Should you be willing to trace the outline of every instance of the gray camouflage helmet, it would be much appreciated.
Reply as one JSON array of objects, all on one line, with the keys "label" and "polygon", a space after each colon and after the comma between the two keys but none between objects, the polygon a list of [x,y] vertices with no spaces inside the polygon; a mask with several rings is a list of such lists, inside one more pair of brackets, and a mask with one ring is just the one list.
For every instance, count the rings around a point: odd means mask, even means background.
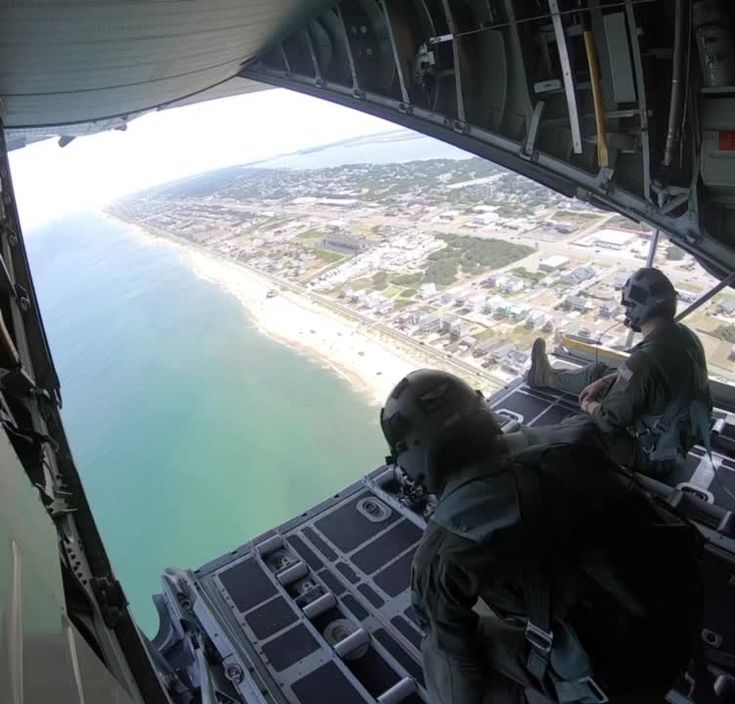
[{"label": "gray camouflage helmet", "polygon": [[626,308],[625,325],[640,333],[641,326],[654,317],[673,318],[676,312],[677,298],[677,293],[671,281],[660,271],[654,268],[641,268],[632,274],[622,289],[621,304]]},{"label": "gray camouflage helmet", "polygon": [[443,371],[423,369],[412,372],[402,379],[390,393],[380,415],[381,428],[390,448],[392,461],[414,481],[434,493],[440,492],[446,475],[470,462],[478,460],[488,449],[500,430],[481,392],[475,390],[459,377]]}]

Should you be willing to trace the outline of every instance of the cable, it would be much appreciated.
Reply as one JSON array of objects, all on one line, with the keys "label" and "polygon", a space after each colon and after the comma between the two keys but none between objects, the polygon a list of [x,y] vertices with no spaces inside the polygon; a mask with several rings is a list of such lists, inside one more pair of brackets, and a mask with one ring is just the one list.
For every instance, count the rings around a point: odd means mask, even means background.
[{"label": "cable", "polygon": [[[453,34],[449,33],[434,37],[430,37],[427,43],[431,45],[437,44],[448,40],[476,34],[487,31],[514,26],[535,21],[552,19],[551,13],[482,27]],[[630,2],[621,2],[604,5],[605,10],[619,7],[623,7],[629,4],[633,6],[638,5],[659,2],[659,0],[633,0]],[[591,12],[594,8],[573,8],[575,9],[559,11],[558,16],[587,12]]]}]

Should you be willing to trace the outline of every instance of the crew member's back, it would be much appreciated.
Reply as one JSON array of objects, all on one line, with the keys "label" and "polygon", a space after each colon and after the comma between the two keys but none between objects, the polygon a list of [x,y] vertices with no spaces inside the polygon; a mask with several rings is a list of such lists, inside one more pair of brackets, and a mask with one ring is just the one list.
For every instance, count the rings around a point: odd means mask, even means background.
[{"label": "crew member's back", "polygon": [[[619,469],[596,444],[549,444],[512,452],[513,438],[501,435],[480,398],[461,380],[446,374],[424,370],[409,375],[390,395],[380,419],[395,461],[410,477],[438,495],[439,501],[413,562],[412,595],[426,634],[422,647],[427,684],[437,704],[531,702],[530,692],[555,702],[632,701],[659,701],[686,667],[698,605],[698,533],[668,508],[649,499],[630,476]],[[480,597],[499,618],[480,618],[473,608]]]}]

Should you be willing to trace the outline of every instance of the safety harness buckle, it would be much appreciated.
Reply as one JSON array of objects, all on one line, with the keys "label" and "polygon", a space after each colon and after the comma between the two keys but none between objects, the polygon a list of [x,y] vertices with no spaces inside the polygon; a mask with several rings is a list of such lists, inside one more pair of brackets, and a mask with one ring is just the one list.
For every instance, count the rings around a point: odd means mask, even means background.
[{"label": "safety harness buckle", "polygon": [[526,621],[525,639],[534,649],[547,656],[551,652],[553,641],[553,633],[546,631],[539,627],[529,620]]},{"label": "safety harness buckle", "polygon": [[567,704],[605,704],[609,701],[608,698],[602,689],[592,677],[587,676],[578,680],[572,681],[558,681],[554,682],[556,697],[560,703]]}]

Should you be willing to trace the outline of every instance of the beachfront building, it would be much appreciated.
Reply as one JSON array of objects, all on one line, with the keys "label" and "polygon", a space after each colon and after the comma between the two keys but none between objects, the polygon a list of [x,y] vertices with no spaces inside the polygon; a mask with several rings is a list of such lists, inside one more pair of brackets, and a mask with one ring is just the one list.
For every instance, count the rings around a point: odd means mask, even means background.
[{"label": "beachfront building", "polygon": [[327,249],[347,254],[355,255],[368,249],[369,243],[365,238],[351,235],[340,232],[334,232],[328,234],[322,241],[322,246]]},{"label": "beachfront building", "polygon": [[562,278],[562,283],[572,286],[580,284],[592,278],[596,275],[596,270],[591,267],[577,267]]},{"label": "beachfront building", "polygon": [[442,315],[440,327],[440,332],[449,334],[451,331],[453,325],[459,320],[458,316],[451,314]]},{"label": "beachfront building", "polygon": [[607,319],[614,318],[624,312],[624,308],[616,302],[610,301],[612,302],[605,302],[600,308],[600,316]]},{"label": "beachfront building", "polygon": [[511,344],[502,344],[490,352],[490,357],[494,363],[501,363],[505,358],[514,348]]},{"label": "beachfront building", "polygon": [[464,306],[469,296],[468,291],[460,289],[454,292],[454,305],[458,307]]},{"label": "beachfront building", "polygon": [[438,331],[440,327],[440,318],[436,314],[430,313],[424,315],[420,318],[418,326],[420,332],[426,333],[429,332]]},{"label": "beachfront building", "polygon": [[477,343],[477,341],[475,337],[467,335],[459,340],[458,346],[465,351],[469,351],[473,349]]},{"label": "beachfront building", "polygon": [[453,220],[460,216],[460,212],[456,210],[447,210],[441,213],[437,216],[442,220],[449,221]]},{"label": "beachfront building", "polygon": [[521,305],[510,305],[509,312],[510,316],[514,321],[519,322],[523,320],[528,314],[528,307]]},{"label": "beachfront building", "polygon": [[565,299],[563,306],[569,310],[574,311],[585,312],[591,309],[591,305],[588,300],[579,296],[570,296]]},{"label": "beachfront building", "polygon": [[332,207],[336,207],[351,208],[361,204],[361,201],[353,198],[328,198],[326,197],[317,199],[317,204]]},{"label": "beachfront building", "polygon": [[717,306],[715,311],[717,315],[721,315],[727,317],[735,317],[735,298],[729,297],[722,300]]},{"label": "beachfront building", "polygon": [[473,311],[478,313],[482,313],[486,307],[487,297],[483,294],[476,294],[467,299],[467,306]]},{"label": "beachfront building", "polygon": [[568,265],[570,261],[569,258],[559,255],[554,255],[542,261],[539,265],[539,270],[543,272],[549,273],[557,271]]},{"label": "beachfront building", "polygon": [[608,249],[619,250],[629,246],[636,236],[636,233],[631,231],[612,228],[604,228],[595,234],[594,242],[598,246],[603,247]]},{"label": "beachfront building", "polygon": [[523,280],[517,277],[510,275],[503,275],[498,277],[496,285],[505,293],[516,293],[521,291],[525,288],[525,284]]},{"label": "beachfront building", "polygon": [[451,339],[456,341],[461,339],[465,337],[469,334],[469,325],[465,323],[460,319],[458,319],[450,326],[449,333]]},{"label": "beachfront building", "polygon": [[473,350],[473,356],[477,358],[483,357],[487,356],[490,352],[501,344],[496,340],[487,340],[477,344]]}]

